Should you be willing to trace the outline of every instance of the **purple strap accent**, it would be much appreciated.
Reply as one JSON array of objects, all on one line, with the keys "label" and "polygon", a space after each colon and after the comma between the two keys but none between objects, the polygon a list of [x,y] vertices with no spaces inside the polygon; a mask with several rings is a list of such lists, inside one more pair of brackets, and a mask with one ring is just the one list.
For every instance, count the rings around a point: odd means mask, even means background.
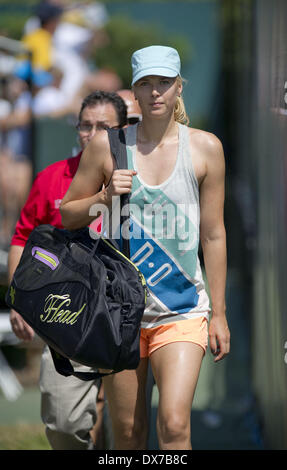
[{"label": "purple strap accent", "polygon": [[[35,247],[32,248],[32,256],[34,257],[48,266],[53,270],[55,270],[59,264],[59,260],[57,256],[52,253],[47,251],[40,247],[35,246]],[[47,256],[53,260],[56,264],[55,266],[52,262],[51,262],[45,258],[40,255],[41,253],[46,256]],[[39,253],[39,254],[37,253],[38,251]]]}]

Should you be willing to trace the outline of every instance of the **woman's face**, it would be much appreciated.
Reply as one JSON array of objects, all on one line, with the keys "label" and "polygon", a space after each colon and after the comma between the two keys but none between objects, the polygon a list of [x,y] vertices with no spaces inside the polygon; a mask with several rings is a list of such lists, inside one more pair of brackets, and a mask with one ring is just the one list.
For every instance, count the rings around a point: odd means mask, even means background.
[{"label": "woman's face", "polygon": [[177,77],[173,78],[158,76],[154,76],[150,75],[142,78],[135,83],[134,88],[134,92],[136,99],[137,99],[142,110],[143,115],[158,117],[164,116],[168,114],[172,114],[173,112],[177,97],[180,96],[182,89],[182,85],[177,79]]}]

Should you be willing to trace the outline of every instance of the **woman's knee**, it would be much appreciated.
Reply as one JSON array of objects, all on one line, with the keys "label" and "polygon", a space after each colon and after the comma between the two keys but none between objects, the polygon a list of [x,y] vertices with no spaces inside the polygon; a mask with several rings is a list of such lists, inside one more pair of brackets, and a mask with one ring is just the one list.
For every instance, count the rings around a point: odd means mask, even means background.
[{"label": "woman's knee", "polygon": [[117,424],[115,432],[115,441],[116,447],[121,449],[138,450],[145,449],[146,447],[148,430],[147,429],[147,423],[143,420],[136,421],[132,419],[127,419]]},{"label": "woman's knee", "polygon": [[190,418],[181,415],[177,412],[170,412],[158,418],[158,429],[159,437],[160,441],[168,444],[173,442],[180,441],[182,442],[190,440]]}]

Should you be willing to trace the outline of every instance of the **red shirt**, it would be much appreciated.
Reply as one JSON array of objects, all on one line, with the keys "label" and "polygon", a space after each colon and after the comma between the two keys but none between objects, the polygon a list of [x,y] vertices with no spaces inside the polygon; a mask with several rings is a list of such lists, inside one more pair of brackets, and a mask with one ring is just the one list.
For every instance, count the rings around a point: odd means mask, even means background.
[{"label": "red shirt", "polygon": [[21,212],[20,217],[16,225],[15,232],[11,241],[11,245],[25,246],[27,240],[30,234],[35,227],[42,224],[49,224],[59,228],[63,228],[59,207],[62,200],[69,187],[74,176],[78,168],[82,152],[80,152],[77,156],[69,158],[65,160],[59,161],[51,165],[39,172],[34,181],[27,200]]}]

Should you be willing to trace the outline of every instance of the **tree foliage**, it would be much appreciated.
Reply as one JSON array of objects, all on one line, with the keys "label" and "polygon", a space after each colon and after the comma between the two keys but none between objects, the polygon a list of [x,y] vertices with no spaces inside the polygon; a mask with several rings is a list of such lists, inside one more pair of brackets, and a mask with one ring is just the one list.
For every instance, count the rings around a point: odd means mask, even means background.
[{"label": "tree foliage", "polygon": [[175,47],[179,52],[183,65],[187,60],[188,54],[190,49],[190,45],[187,41],[184,36],[172,35],[166,33],[160,28],[158,24],[150,25],[137,23],[132,19],[118,15],[111,18],[106,27],[110,40],[109,44],[97,51],[93,58],[99,68],[111,68],[121,77],[124,87],[130,87],[131,79],[130,59],[133,52],[137,49],[155,44],[164,44],[168,46]]},{"label": "tree foliage", "polygon": [[[131,54],[137,49],[154,44],[165,44],[176,48],[181,56],[182,64],[186,63],[190,49],[190,45],[183,35],[171,35],[163,29],[159,23],[150,24],[137,22],[133,19],[126,16],[116,15],[112,15],[105,28],[110,39],[109,43],[102,48],[96,50],[90,59],[92,65],[94,64],[99,68],[108,68],[113,70],[119,75],[123,82],[123,86],[127,89],[130,85],[131,79],[130,60]],[[33,12],[33,5],[38,2],[31,0],[21,5],[15,0],[11,4],[11,0],[9,4],[0,3],[0,35],[6,36],[15,39],[20,40],[22,36],[25,22],[30,17]]]}]

